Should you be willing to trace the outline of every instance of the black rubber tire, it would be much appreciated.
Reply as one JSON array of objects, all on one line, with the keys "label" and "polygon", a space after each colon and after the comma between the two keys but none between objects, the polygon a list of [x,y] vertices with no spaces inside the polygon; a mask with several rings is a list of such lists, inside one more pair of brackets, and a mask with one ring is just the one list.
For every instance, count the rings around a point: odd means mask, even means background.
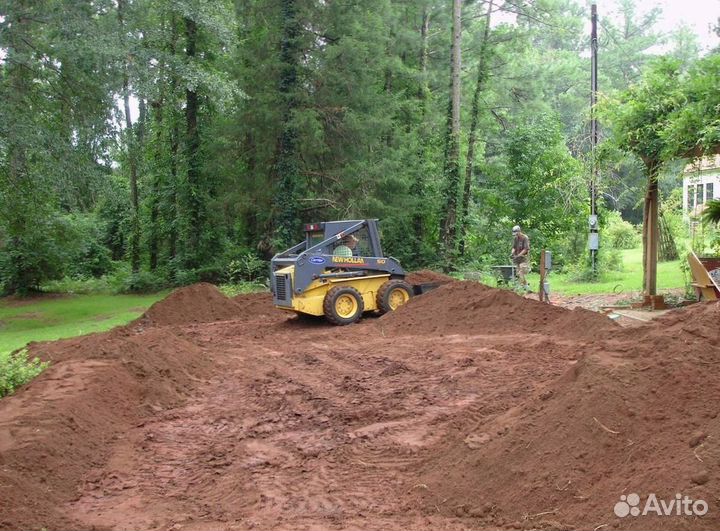
[{"label": "black rubber tire", "polygon": [[393,309],[390,304],[390,294],[397,289],[402,289],[407,292],[408,300],[413,296],[413,287],[404,280],[396,279],[388,281],[381,285],[376,296],[377,307],[380,313],[383,314],[393,311]]},{"label": "black rubber tire", "polygon": [[[328,291],[323,302],[323,309],[326,319],[331,323],[335,325],[347,325],[357,322],[361,317],[364,310],[364,303],[363,298],[358,290],[350,286],[335,286]],[[344,317],[338,314],[336,308],[336,302],[342,295],[349,295],[355,298],[357,305],[357,309],[353,315],[348,317]]]}]

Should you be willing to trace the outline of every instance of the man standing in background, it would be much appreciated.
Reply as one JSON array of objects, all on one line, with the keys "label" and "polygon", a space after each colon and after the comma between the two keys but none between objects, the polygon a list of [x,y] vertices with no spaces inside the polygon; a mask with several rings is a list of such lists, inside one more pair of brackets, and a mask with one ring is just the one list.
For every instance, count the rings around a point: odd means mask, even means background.
[{"label": "man standing in background", "polygon": [[517,269],[519,283],[524,290],[531,291],[525,276],[530,272],[529,255],[530,246],[528,236],[523,233],[520,226],[516,225],[512,230],[514,238],[511,253],[511,258]]}]

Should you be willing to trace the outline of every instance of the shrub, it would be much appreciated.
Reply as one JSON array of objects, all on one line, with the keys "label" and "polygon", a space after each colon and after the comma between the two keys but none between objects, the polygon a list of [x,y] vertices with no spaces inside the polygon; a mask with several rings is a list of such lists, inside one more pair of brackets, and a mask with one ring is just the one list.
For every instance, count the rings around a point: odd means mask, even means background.
[{"label": "shrub", "polygon": [[52,293],[86,294],[93,293],[110,293],[114,291],[111,287],[109,281],[108,276],[103,276],[99,278],[87,277],[78,278],[65,276],[62,279],[49,281],[42,285],[42,291]]},{"label": "shrub", "polygon": [[72,227],[65,219],[59,216],[52,216],[45,218],[40,218],[20,236],[9,237],[0,248],[0,286],[3,293],[9,294],[16,293],[25,293],[39,288],[40,284],[47,280],[62,278],[65,265],[70,259],[68,250],[72,245],[74,234]]},{"label": "shrub", "polygon": [[621,214],[616,211],[609,211],[606,216],[606,223],[602,235],[607,247],[618,250],[625,249],[632,249],[638,247],[641,243],[641,237],[636,228],[630,223],[622,219]]},{"label": "shrub", "polygon": [[102,243],[103,235],[101,229],[101,224],[95,216],[91,215],[74,214],[66,217],[67,223],[71,226],[74,235],[72,245],[68,248],[69,254],[69,260],[64,271],[70,276],[79,279],[91,277],[98,278],[111,271],[113,264],[110,250]]},{"label": "shrub", "polygon": [[147,271],[141,271],[137,273],[131,273],[124,282],[120,291],[123,293],[151,293],[156,292],[167,287],[167,282],[161,275]]},{"label": "shrub", "polygon": [[177,271],[174,284],[180,286],[190,285],[199,282],[207,282],[217,284],[221,282],[224,276],[224,272],[222,266],[215,264],[210,264],[198,268],[190,269],[182,269]]},{"label": "shrub", "polygon": [[178,269],[175,275],[175,284],[180,286],[189,285],[198,282],[199,278],[196,270],[190,269]]},{"label": "shrub", "polygon": [[623,270],[622,256],[619,250],[615,249],[603,248],[598,255],[598,260],[596,264],[596,272],[593,271],[586,257],[583,258],[582,261],[572,265],[567,268],[568,279],[575,282],[591,282],[597,280],[604,273]]},{"label": "shrub", "polygon": [[261,259],[255,254],[251,252],[245,252],[238,255],[238,256],[230,260],[225,269],[225,277],[228,282],[233,283],[237,283],[243,281],[253,282],[266,277],[268,272],[268,266],[267,262]]},{"label": "shrub", "polygon": [[41,362],[38,358],[28,359],[27,350],[23,349],[13,353],[0,354],[0,397],[11,394],[15,389],[31,380],[41,373],[49,364],[46,362]]},{"label": "shrub", "polygon": [[232,297],[242,294],[261,292],[268,290],[268,286],[259,282],[249,282],[243,281],[235,284],[223,284],[217,287],[227,296]]}]

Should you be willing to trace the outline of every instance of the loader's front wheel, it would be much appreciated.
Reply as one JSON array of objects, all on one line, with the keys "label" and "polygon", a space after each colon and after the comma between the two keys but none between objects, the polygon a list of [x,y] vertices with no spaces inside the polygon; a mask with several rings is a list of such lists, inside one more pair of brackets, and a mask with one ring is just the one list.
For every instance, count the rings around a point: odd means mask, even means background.
[{"label": "loader's front wheel", "polygon": [[385,282],[379,289],[377,295],[377,307],[382,314],[395,310],[402,305],[408,302],[413,293],[412,287],[403,280],[395,279]]},{"label": "loader's front wheel", "polygon": [[336,325],[344,325],[351,324],[359,320],[364,310],[364,304],[362,296],[358,290],[349,286],[335,286],[329,290],[325,296],[323,306],[324,315],[329,322]]}]

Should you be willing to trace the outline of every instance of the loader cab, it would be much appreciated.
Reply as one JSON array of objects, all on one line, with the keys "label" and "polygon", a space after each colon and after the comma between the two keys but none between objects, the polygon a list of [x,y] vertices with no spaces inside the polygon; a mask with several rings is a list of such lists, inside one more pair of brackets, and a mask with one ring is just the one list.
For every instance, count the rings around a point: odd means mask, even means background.
[{"label": "loader cab", "polygon": [[[310,223],[305,225],[306,241],[305,250],[313,249],[314,253],[332,255],[334,249],[341,241],[343,237],[343,232],[352,229],[351,236],[358,240],[352,251],[354,256],[383,257],[383,253],[376,219],[365,220],[335,221],[319,223]],[[312,249],[326,240],[331,240],[324,247]],[[364,224],[358,228],[354,228],[360,223]]]}]

